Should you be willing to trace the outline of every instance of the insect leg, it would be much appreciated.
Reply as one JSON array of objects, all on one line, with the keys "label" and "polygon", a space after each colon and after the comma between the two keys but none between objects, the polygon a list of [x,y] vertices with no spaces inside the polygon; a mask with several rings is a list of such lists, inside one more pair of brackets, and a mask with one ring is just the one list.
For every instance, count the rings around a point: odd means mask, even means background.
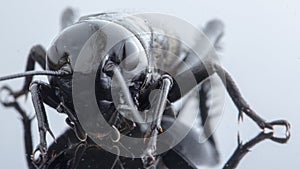
[{"label": "insect leg", "polygon": [[[45,69],[46,63],[46,52],[44,48],[40,45],[37,45],[32,47],[28,56],[25,72],[26,71],[34,70],[35,66],[35,63],[37,63],[44,69]],[[26,76],[25,79],[24,84],[21,90],[13,92],[10,90],[11,91],[10,93],[15,99],[22,95],[27,94],[29,89],[30,84],[32,81],[33,76]],[[7,86],[5,86],[1,89],[11,89]]]},{"label": "insect leg", "polygon": [[47,132],[52,136],[54,140],[56,140],[55,139],[54,135],[50,129],[48,121],[43,103],[42,90],[43,87],[46,87],[45,83],[35,81],[30,85],[30,89],[29,90],[32,96],[32,100],[33,104],[35,110],[38,123],[39,132],[40,136],[40,142],[36,148],[33,152],[33,157],[38,150],[40,152],[43,159],[46,159],[44,158],[47,152],[47,148],[46,135]]},{"label": "insect leg", "polygon": [[167,99],[168,94],[173,82],[171,77],[167,75],[163,75],[162,78],[162,90],[159,97],[158,104],[155,109],[155,112],[154,119],[158,119],[157,120],[154,124],[153,122],[151,128],[156,128],[159,132],[163,132],[163,130],[161,126],[161,123],[164,110],[165,110]]},{"label": "insect leg", "polygon": [[53,88],[48,84],[41,81],[38,83],[40,90],[40,94],[43,102],[51,107],[55,109],[59,112],[67,114],[68,118],[66,120],[67,124],[71,127],[72,127],[78,139],[82,141],[85,141],[87,137],[86,133],[85,133],[80,124],[75,112],[71,110],[61,102],[60,101],[55,94],[55,92]]},{"label": "insect leg", "polygon": [[[216,73],[221,79],[228,93],[233,101],[235,105],[238,109],[240,114],[239,115],[240,119],[242,117],[242,113],[244,113],[257,123],[258,126],[262,129],[267,129],[265,128],[273,129],[273,126],[277,125],[280,126],[285,126],[286,128],[286,136],[288,136],[290,131],[290,125],[287,121],[283,120],[279,120],[272,122],[269,123],[267,122],[253,111],[245,100],[242,96],[236,84],[233,80],[229,73],[226,71],[220,66],[216,64],[212,63],[201,63],[196,66],[192,67],[190,70],[181,73],[176,76],[175,79],[183,82],[188,81],[187,76],[188,72],[192,72],[194,75],[195,79],[198,84],[202,82],[213,74]],[[168,99],[172,102],[176,101],[176,100],[180,99],[182,94],[186,94],[188,91],[192,90],[194,86],[189,86],[189,88],[184,91],[180,92],[178,92],[178,86],[177,85],[177,88],[175,82],[168,96]]]},{"label": "insect leg", "polygon": [[149,131],[145,134],[149,134],[151,137],[149,140],[148,145],[145,151],[145,155],[143,158],[143,162],[147,167],[155,163],[155,157],[154,157],[156,149],[157,139],[158,134],[163,132],[163,130],[161,126],[162,116],[163,118],[163,113],[165,110],[167,99],[168,94],[173,82],[171,77],[167,75],[163,75],[161,79],[162,79],[162,89],[158,97],[158,101],[154,108],[154,116],[153,118],[154,120],[151,125]]},{"label": "insect leg", "polygon": [[265,122],[265,120],[258,115],[252,110],[248,104],[242,96],[237,86],[228,72],[224,70],[221,66],[217,65],[214,65],[215,70],[217,74],[222,78],[223,83],[227,90],[236,107],[238,108],[239,112],[239,118],[242,118],[242,113],[244,113],[257,123],[258,126],[262,129],[268,128],[273,130],[273,126],[276,125],[285,126],[286,128],[286,136],[288,137],[289,135],[290,125],[287,121],[283,120],[280,120],[268,123],[269,122]]}]

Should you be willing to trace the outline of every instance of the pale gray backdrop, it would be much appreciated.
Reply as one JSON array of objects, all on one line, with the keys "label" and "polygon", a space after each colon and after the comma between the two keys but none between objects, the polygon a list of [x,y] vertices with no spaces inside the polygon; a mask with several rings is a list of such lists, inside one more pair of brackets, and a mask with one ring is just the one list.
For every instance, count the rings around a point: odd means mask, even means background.
[{"label": "pale gray backdrop", "polygon": [[[59,30],[59,18],[62,10],[68,6],[75,7],[82,14],[125,9],[131,11],[160,12],[180,17],[190,22],[196,26],[202,25],[208,20],[214,18],[221,18],[226,25],[226,33],[223,40],[224,49],[221,56],[223,64],[231,73],[241,89],[243,94],[254,109],[266,119],[287,119],[292,125],[292,136],[288,144],[281,145],[268,141],[262,143],[255,147],[242,161],[239,167],[243,169],[262,168],[272,168],[276,169],[285,168],[298,168],[300,164],[300,64],[299,46],[300,30],[300,3],[296,0],[263,0],[240,1],[229,0],[225,1],[217,0],[204,1],[186,0],[182,1],[166,0],[162,1],[156,0],[129,0],[125,1],[109,0],[80,1],[78,0],[46,1],[30,0],[24,1],[10,0],[1,2],[0,11],[0,19],[1,23],[0,30],[0,76],[16,72],[22,72],[25,66],[27,55],[31,46],[39,43],[47,47]],[[0,106],[0,133],[1,137],[0,152],[0,168],[26,168],[21,121],[15,111]],[[235,148],[237,131],[240,130],[242,140],[246,141],[257,134],[260,130],[249,118],[245,118],[243,123],[237,124],[237,112],[230,99],[227,98],[222,121],[215,133],[222,161],[226,161]],[[64,127],[64,116],[56,114],[54,110],[49,110],[50,125],[58,137]],[[10,84],[15,88],[20,88],[23,80],[13,80],[5,82],[1,82],[0,87],[4,84]],[[29,98],[26,103],[26,110],[33,115],[33,110]],[[33,131],[35,144],[38,142],[36,122],[34,122]]]}]

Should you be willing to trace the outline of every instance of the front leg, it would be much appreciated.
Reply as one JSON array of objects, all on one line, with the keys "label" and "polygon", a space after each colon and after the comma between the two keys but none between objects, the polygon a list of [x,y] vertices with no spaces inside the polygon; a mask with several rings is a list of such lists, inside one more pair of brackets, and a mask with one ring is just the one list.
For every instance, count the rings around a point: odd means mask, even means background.
[{"label": "front leg", "polygon": [[[244,113],[252,119],[262,130],[267,128],[272,129],[275,125],[284,126],[286,127],[286,136],[290,135],[290,125],[287,121],[283,120],[279,120],[271,122],[267,122],[252,110],[245,100],[242,96],[236,84],[233,80],[229,73],[220,66],[216,64],[210,62],[206,63],[201,62],[192,67],[188,70],[177,75],[176,74],[175,80],[183,82],[190,82],[189,74],[192,73],[197,83],[198,84],[202,82],[209,77],[215,73],[220,77],[226,89],[238,110],[239,110],[239,118],[242,118],[242,113]],[[191,90],[196,86],[191,85],[182,92],[178,92],[179,87],[175,82],[168,96],[168,100],[173,102],[181,98],[183,94],[189,93],[187,92]]]},{"label": "front leg", "polygon": [[55,137],[54,135],[50,129],[48,121],[46,114],[45,108],[43,102],[42,92],[41,89],[45,84],[41,82],[34,81],[30,86],[30,88],[29,90],[31,94],[32,98],[32,100],[36,115],[38,123],[38,126],[40,138],[40,142],[37,147],[33,152],[33,158],[35,154],[35,153],[39,151],[41,153],[42,159],[45,159],[45,155],[47,155],[47,150],[46,133],[48,132],[53,138],[55,141]]},{"label": "front leg", "polygon": [[146,150],[144,152],[144,156],[142,159],[145,166],[146,167],[153,165],[156,161],[155,157],[156,153],[157,138],[158,134],[163,132],[163,130],[161,126],[162,116],[163,118],[163,113],[165,110],[167,99],[168,94],[173,82],[172,83],[172,78],[168,75],[164,75],[161,77],[162,85],[162,89],[158,96],[157,105],[154,105],[153,121],[148,131],[146,132],[145,139],[146,140],[147,135],[151,136],[148,143]]},{"label": "front leg", "polygon": [[228,92],[236,107],[238,108],[239,112],[239,119],[241,119],[243,114],[241,113],[244,113],[257,123],[257,124],[261,129],[265,129],[268,128],[273,130],[273,127],[276,125],[286,126],[286,136],[288,137],[289,135],[290,125],[287,121],[283,120],[279,120],[271,122],[267,122],[252,110],[245,100],[242,96],[237,86],[228,72],[218,65],[214,65],[215,70],[216,72],[222,80],[222,81]]},{"label": "front leg", "polygon": [[49,132],[49,133],[54,139],[55,140],[54,136],[50,129],[45,110],[43,103],[44,103],[57,110],[58,112],[65,113],[68,117],[66,120],[67,124],[71,127],[72,127],[77,137],[80,141],[85,141],[87,137],[86,133],[85,132],[82,128],[77,117],[75,112],[70,109],[62,103],[56,95],[55,93],[55,89],[51,88],[52,87],[48,84],[44,82],[40,81],[35,81],[30,85],[30,90],[32,97],[33,104],[35,109],[36,115],[38,122],[39,131],[40,135],[40,143],[37,148],[33,153],[34,154],[38,151],[40,151],[42,156],[46,154],[47,149],[46,138],[46,133]]}]

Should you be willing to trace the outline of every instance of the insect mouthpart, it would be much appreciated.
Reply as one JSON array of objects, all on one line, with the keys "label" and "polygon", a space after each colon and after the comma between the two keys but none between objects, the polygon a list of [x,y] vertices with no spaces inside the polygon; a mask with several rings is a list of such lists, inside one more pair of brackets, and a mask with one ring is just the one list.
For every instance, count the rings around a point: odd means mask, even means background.
[{"label": "insect mouthpart", "polygon": [[60,69],[60,71],[70,75],[73,74],[73,70],[71,64],[68,62],[64,64]]}]

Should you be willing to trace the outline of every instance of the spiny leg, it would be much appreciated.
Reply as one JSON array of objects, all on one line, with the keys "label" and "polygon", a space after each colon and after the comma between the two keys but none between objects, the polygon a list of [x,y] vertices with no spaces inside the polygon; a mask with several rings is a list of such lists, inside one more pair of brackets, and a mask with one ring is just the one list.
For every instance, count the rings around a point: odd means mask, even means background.
[{"label": "spiny leg", "polygon": [[[284,120],[278,120],[271,122],[267,122],[253,111],[242,96],[237,86],[228,72],[224,70],[221,66],[210,62],[204,63],[201,62],[194,66],[190,69],[175,76],[176,81],[187,82],[189,81],[189,73],[193,73],[194,76],[197,83],[198,84],[202,82],[216,72],[221,79],[226,89],[238,110],[239,110],[239,118],[241,118],[243,112],[252,119],[262,130],[267,128],[272,129],[274,125],[282,126],[286,126],[286,136],[288,136],[290,128],[290,124]],[[168,99],[173,102],[179,99],[189,91],[193,89],[194,86],[188,86],[189,88],[182,91],[178,92],[178,87],[175,82],[169,94]]]},{"label": "spiny leg", "polygon": [[85,141],[87,137],[86,133],[85,133],[80,124],[75,112],[70,109],[61,102],[60,101],[57,97],[55,93],[55,90],[48,84],[44,82],[40,81],[38,82],[34,82],[38,87],[41,99],[44,103],[57,110],[58,112],[67,114],[68,118],[66,120],[67,124],[71,127],[72,127],[78,139],[82,141]]},{"label": "spiny leg", "polygon": [[77,116],[74,110],[69,109],[66,105],[59,100],[55,93],[55,90],[48,84],[41,81],[38,83],[40,84],[41,92],[42,99],[44,103],[55,109],[59,112],[61,113],[65,113],[68,117],[66,120],[67,124],[73,129],[77,137],[80,141],[85,141],[87,137],[87,136],[85,132],[80,124]]},{"label": "spiny leg", "polygon": [[45,84],[40,82],[34,81],[31,85],[29,90],[32,96],[32,100],[33,104],[35,110],[38,123],[38,127],[40,136],[40,142],[36,148],[33,152],[33,158],[35,154],[38,150],[41,153],[42,159],[46,159],[44,158],[47,152],[47,148],[46,135],[47,132],[52,136],[55,141],[55,137],[54,135],[50,129],[48,121],[46,114],[44,105],[43,104],[43,100],[41,92],[41,86],[44,86]]},{"label": "spiny leg", "polygon": [[[45,69],[46,63],[46,52],[44,48],[40,45],[37,45],[32,47],[28,56],[25,72],[26,71],[34,70],[35,66],[35,63],[37,63],[44,69]],[[30,84],[32,81],[33,77],[31,76],[26,76],[25,79],[23,87],[19,90],[17,91],[13,91],[7,86],[3,86],[2,89],[9,89],[10,93],[15,99],[25,94],[25,95],[28,93]]]},{"label": "spiny leg", "polygon": [[161,87],[162,89],[158,96],[158,100],[157,105],[154,106],[153,122],[152,123],[147,133],[146,132],[145,140],[148,134],[150,137],[147,147],[144,153],[144,157],[142,159],[145,166],[146,167],[148,167],[154,164],[156,160],[155,159],[157,140],[157,138],[158,134],[163,132],[163,130],[161,126],[162,116],[163,118],[163,113],[165,110],[167,101],[167,97],[172,86],[172,78],[168,75],[164,75],[161,77],[162,85]]},{"label": "spiny leg", "polygon": [[256,122],[258,126],[262,129],[268,128],[272,130],[274,125],[278,125],[285,126],[286,128],[286,136],[288,136],[289,135],[290,125],[287,121],[283,120],[279,120],[272,122],[265,122],[265,120],[255,113],[250,107],[242,96],[237,86],[228,72],[224,70],[221,66],[217,65],[214,65],[216,72],[222,80],[222,81],[228,92],[236,107],[238,108],[239,112],[239,118],[242,118],[242,113],[244,113],[248,116],[255,122]]},{"label": "spiny leg", "polygon": [[162,81],[162,90],[159,96],[158,104],[155,108],[154,120],[157,119],[156,122],[154,121],[151,126],[152,129],[156,129],[155,128],[160,132],[162,133],[163,131],[161,124],[163,113],[165,109],[167,101],[167,97],[170,89],[172,86],[172,78],[168,75],[164,75],[161,77]]}]

